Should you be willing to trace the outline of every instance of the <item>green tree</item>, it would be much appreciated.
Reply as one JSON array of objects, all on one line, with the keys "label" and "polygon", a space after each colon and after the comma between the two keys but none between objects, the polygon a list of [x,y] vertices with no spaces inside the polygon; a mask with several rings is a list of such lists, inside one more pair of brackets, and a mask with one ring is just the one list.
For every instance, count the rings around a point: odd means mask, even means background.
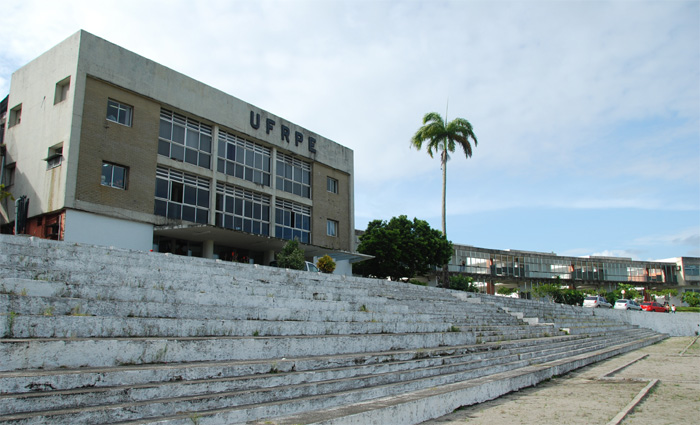
[{"label": "green tree", "polygon": [[454,152],[458,144],[462,149],[467,158],[472,157],[472,146],[469,139],[471,139],[476,147],[478,143],[470,122],[463,118],[457,118],[447,123],[442,118],[437,112],[430,112],[425,115],[423,119],[423,124],[412,137],[411,142],[411,146],[421,150],[424,143],[426,143],[428,153],[432,159],[435,152],[440,153],[441,157],[442,176],[443,180],[442,189],[442,232],[446,237],[446,166],[449,159],[449,154]]},{"label": "green tree", "polygon": [[700,293],[689,291],[685,291],[682,295],[682,301],[687,303],[690,307],[696,307],[700,306]]},{"label": "green tree", "polygon": [[459,290],[467,292],[473,292],[475,293],[479,292],[479,288],[473,283],[473,279],[474,278],[460,275],[455,276],[450,276],[450,289]]},{"label": "green tree", "polygon": [[368,224],[366,231],[360,237],[358,252],[374,256],[376,258],[353,264],[353,271],[357,274],[382,278],[387,277],[396,280],[428,274],[431,266],[446,264],[452,254],[452,244],[437,230],[430,228],[428,222],[414,218],[412,222],[404,214],[388,221],[374,220]]},{"label": "green tree", "polygon": [[303,251],[299,248],[299,244],[297,240],[289,240],[277,255],[277,263],[278,267],[299,270],[303,270],[305,266],[305,260]]}]

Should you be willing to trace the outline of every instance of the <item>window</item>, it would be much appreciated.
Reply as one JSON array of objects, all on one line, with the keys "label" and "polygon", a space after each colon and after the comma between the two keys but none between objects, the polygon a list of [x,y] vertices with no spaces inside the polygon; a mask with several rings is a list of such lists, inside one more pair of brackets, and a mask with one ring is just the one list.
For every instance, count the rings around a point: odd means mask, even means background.
[{"label": "window", "polygon": [[307,198],[311,197],[310,183],[311,175],[311,166],[307,163],[291,157],[282,153],[277,153],[276,176],[276,188],[283,191]]},{"label": "window", "polygon": [[685,276],[700,276],[700,265],[685,265]]},{"label": "window", "polygon": [[271,172],[270,174],[271,154],[271,150],[265,147],[249,141],[230,133],[223,131],[219,131],[218,146],[217,171],[222,173],[266,186],[270,186]]},{"label": "window", "polygon": [[102,164],[101,185],[115,188],[120,189],[126,189],[127,168],[119,165],[103,162]]},{"label": "window", "polygon": [[54,105],[59,103],[67,99],[68,93],[70,86],[70,77],[67,77],[56,84],[55,92]]},{"label": "window", "polygon": [[12,164],[7,164],[5,168],[5,174],[6,175],[2,176],[2,180],[0,183],[4,184],[6,188],[11,187],[14,183],[15,177],[16,163],[10,163]]},{"label": "window", "polygon": [[211,163],[212,127],[162,108],[160,116],[160,123],[158,149],[158,154],[175,160],[184,162],[210,169]]},{"label": "window", "polygon": [[310,243],[311,215],[310,208],[293,202],[277,199],[275,206],[275,237],[282,239],[291,240],[297,239],[302,243]]},{"label": "window", "polygon": [[174,219],[179,219],[204,224],[208,224],[209,200],[209,180],[201,177],[157,166],[156,175],[156,185],[154,214]]},{"label": "window", "polygon": [[127,126],[131,127],[132,123],[132,114],[133,110],[131,106],[126,105],[111,99],[108,100],[107,116],[107,120]]},{"label": "window", "polygon": [[333,193],[337,194],[338,192],[338,180],[328,177],[327,180],[327,191]]},{"label": "window", "polygon": [[216,193],[216,226],[262,235],[269,236],[270,204],[270,198],[267,196],[221,183],[218,183]]},{"label": "window", "polygon": [[47,170],[50,169],[55,168],[61,165],[63,157],[62,152],[63,144],[61,143],[49,148],[47,159],[46,157],[45,160],[47,163]]},{"label": "window", "polygon": [[10,110],[10,114],[8,124],[8,128],[20,124],[21,120],[22,110],[22,104],[19,104]]},{"label": "window", "polygon": [[327,234],[328,236],[337,237],[338,235],[338,223],[337,221],[328,219],[327,222]]}]

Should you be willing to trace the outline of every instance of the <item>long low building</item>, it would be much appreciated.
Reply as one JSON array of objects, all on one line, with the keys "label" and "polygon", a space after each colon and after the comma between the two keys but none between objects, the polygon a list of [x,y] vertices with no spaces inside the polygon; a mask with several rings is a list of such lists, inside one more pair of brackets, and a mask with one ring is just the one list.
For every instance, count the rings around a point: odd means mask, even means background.
[{"label": "long low building", "polygon": [[572,288],[598,288],[613,290],[618,283],[630,284],[653,290],[676,289],[680,292],[687,291],[700,292],[700,257],[680,257],[655,261],[640,261],[622,257],[581,257],[559,256],[554,253],[546,253],[518,250],[501,250],[454,244],[453,254],[448,267],[450,273],[470,276],[477,282],[481,283],[485,291],[494,295],[497,285],[504,285],[520,289],[520,293],[527,294],[534,284],[559,282]]},{"label": "long low building", "polygon": [[44,238],[264,264],[269,264],[287,240],[299,239],[308,260],[328,253],[337,260],[339,273],[351,273],[350,263],[363,257],[354,253],[354,212],[353,151],[309,130],[84,31],[80,31],[13,73],[7,105],[8,111],[2,158],[2,182],[15,198],[1,201],[0,220],[5,233],[15,232],[11,226],[20,225],[24,233]]}]

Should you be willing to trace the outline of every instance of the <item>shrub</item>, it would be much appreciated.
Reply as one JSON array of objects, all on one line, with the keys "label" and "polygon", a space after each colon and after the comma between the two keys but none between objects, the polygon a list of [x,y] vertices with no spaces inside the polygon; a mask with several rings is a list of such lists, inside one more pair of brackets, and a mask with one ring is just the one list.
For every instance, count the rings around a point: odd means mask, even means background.
[{"label": "shrub", "polygon": [[281,252],[277,253],[277,261],[278,267],[299,270],[303,270],[305,267],[305,260],[303,252],[299,247],[299,244],[297,240],[291,240],[286,243]]},{"label": "shrub", "polygon": [[320,257],[317,262],[317,266],[321,272],[330,274],[335,270],[336,264],[334,260],[328,255],[323,255],[325,256]]},{"label": "shrub", "polygon": [[498,287],[497,293],[500,295],[509,296],[513,294],[514,293],[518,292],[518,288],[512,288],[504,287],[500,287],[499,289]]},{"label": "shrub", "polygon": [[416,279],[411,279],[407,281],[409,282],[408,283],[415,285],[424,286],[428,286],[428,282],[424,282]]},{"label": "shrub", "polygon": [[685,291],[682,295],[682,301],[687,303],[690,307],[696,307],[700,306],[700,293],[689,291]]},{"label": "shrub", "polygon": [[454,276],[450,277],[450,283],[449,288],[451,289],[464,291],[469,292],[475,292],[473,293],[479,292],[479,288],[473,283],[473,278],[465,276],[457,275],[459,276]]}]

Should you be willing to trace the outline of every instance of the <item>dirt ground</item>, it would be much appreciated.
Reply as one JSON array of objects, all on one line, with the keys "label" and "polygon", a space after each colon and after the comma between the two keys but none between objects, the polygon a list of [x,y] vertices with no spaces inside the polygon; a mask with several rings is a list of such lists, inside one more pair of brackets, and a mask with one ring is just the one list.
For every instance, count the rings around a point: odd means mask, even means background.
[{"label": "dirt ground", "polygon": [[[449,415],[422,423],[422,425],[443,425],[472,424],[496,425],[586,424],[628,425],[647,424],[700,424],[700,342],[697,337],[677,337],[667,339],[654,345],[589,366],[529,388],[505,395],[495,400],[459,409]],[[646,394],[635,405],[634,400],[641,392]],[[653,387],[647,388],[654,379],[659,380]]]}]

